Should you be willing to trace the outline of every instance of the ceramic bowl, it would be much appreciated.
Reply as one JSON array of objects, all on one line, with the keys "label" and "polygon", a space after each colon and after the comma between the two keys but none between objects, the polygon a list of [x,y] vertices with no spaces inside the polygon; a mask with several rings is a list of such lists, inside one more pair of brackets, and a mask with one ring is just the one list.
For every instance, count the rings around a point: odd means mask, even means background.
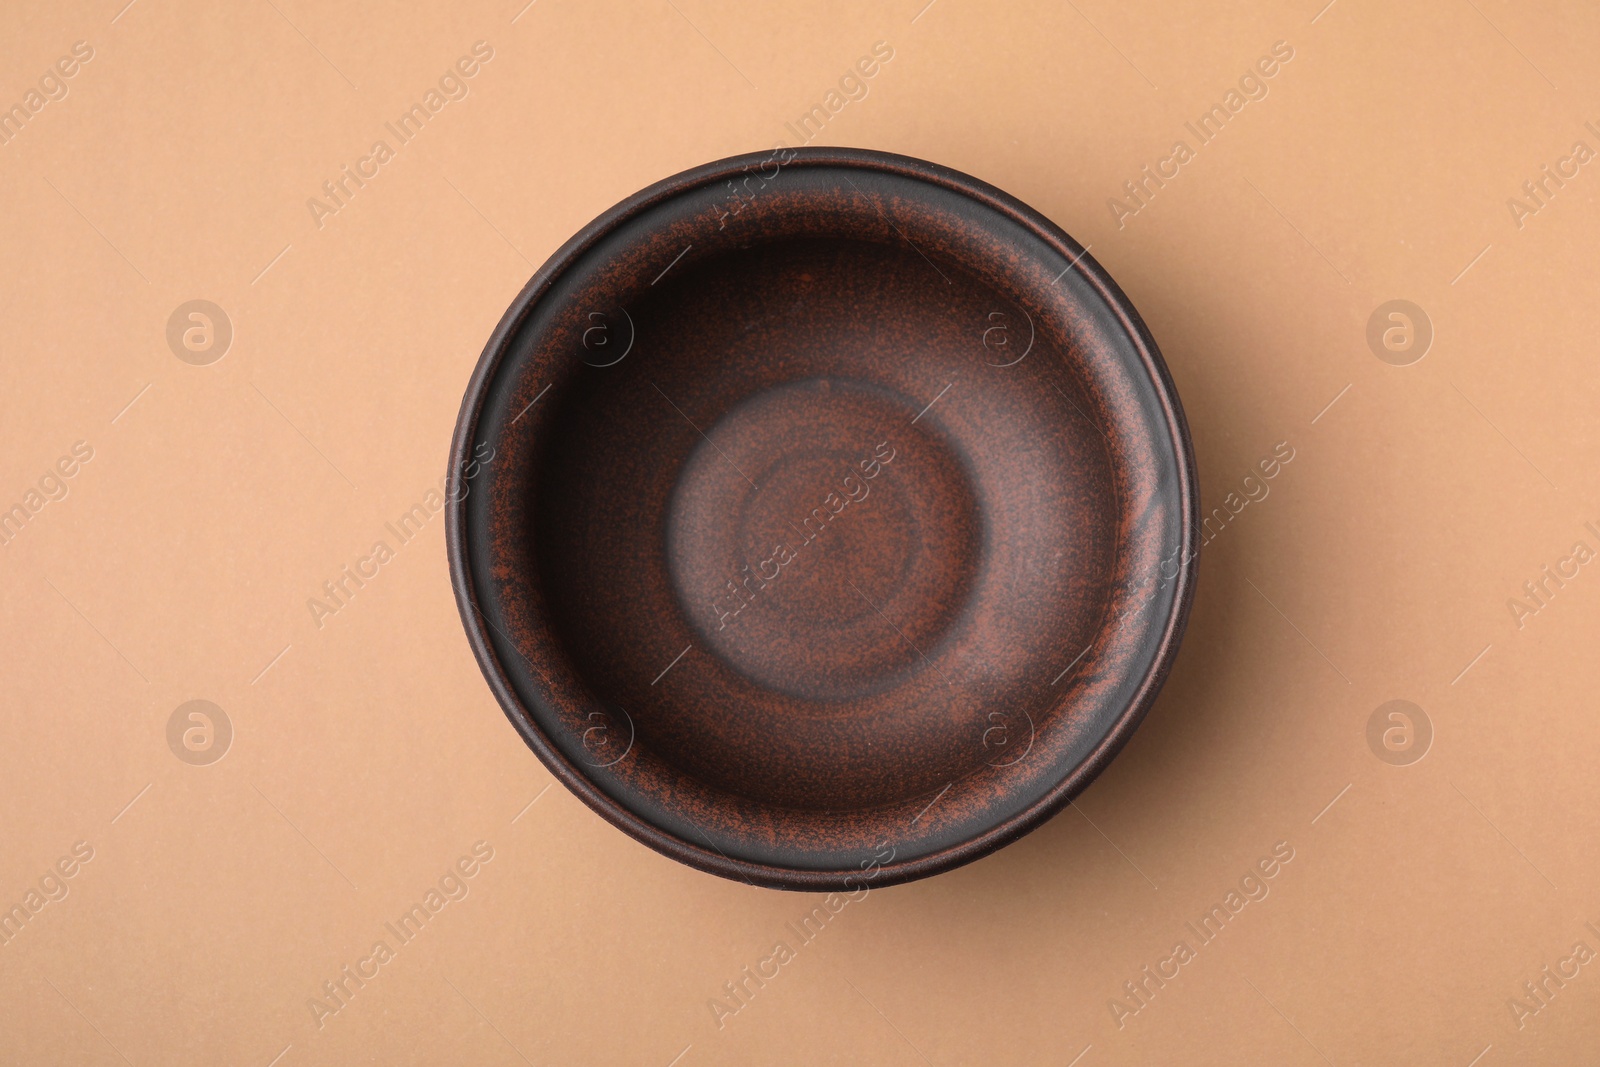
[{"label": "ceramic bowl", "polygon": [[1081,791],[1121,748],[1150,706],[1177,650],[1195,584],[1198,493],[1183,411],[1155,343],[1126,297],[1085,249],[1040,214],[986,183],[931,163],[866,150],[783,150],[715,162],[662,181],[610,209],[565,244],[519,293],[492,335],[467,389],[453,444],[447,543],[459,609],[478,662],[506,714],[548,769],[597,813],[641,842],[695,868],[769,887],[851,890],[923,877],[978,858],[1036,827]]}]

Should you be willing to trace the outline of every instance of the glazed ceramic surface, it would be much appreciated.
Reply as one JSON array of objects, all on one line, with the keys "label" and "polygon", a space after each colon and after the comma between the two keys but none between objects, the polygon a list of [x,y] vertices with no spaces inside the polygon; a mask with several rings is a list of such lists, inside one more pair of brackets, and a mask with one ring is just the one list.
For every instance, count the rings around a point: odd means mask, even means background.
[{"label": "glazed ceramic surface", "polygon": [[1198,493],[1182,411],[1155,344],[1125,296],[1078,244],[1036,212],[980,181],[922,161],[857,150],[783,150],[714,163],[660,182],[613,208],[568,242],[529,282],[496,329],[468,388],[454,442],[448,544],[458,603],[476,655],[505,712],[546,766],[600,815],[658,851],[705,870],[762,885],[821,889],[905,881],[969,861],[1025,833],[1068,802],[1118,751],[1150,706],[1177,649],[1194,586]]}]

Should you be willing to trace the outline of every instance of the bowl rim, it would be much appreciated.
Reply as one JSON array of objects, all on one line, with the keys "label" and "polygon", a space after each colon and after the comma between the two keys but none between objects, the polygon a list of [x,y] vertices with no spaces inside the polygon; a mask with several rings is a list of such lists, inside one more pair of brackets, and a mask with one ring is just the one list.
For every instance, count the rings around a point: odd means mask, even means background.
[{"label": "bowl rim", "polygon": [[1167,432],[1157,447],[1174,451],[1179,524],[1175,589],[1153,658],[1123,710],[1093,749],[1032,804],[968,839],[909,860],[861,865],[862,870],[798,868],[728,857],[712,843],[708,849],[665,831],[601,789],[546,736],[509,680],[489,636],[471,570],[464,494],[446,493],[446,548],[453,594],[474,657],[505,715],[548,771],[598,815],[642,844],[698,870],[768,888],[814,891],[883,887],[922,878],[973,862],[1028,834],[1072,802],[1121,751],[1149,710],[1171,670],[1188,621],[1198,577],[1200,505],[1197,471],[1187,421],[1175,386],[1155,340],[1131,301],[1089,251],[1048,218],[1008,193],[958,170],[913,157],[870,149],[781,146],[773,151],[746,153],[712,161],[659,180],[608,208],[566,241],[533,273],[507,308],[486,343],[466,387],[451,439],[449,475],[468,469],[487,394],[531,310],[565,272],[603,238],[656,205],[703,186],[720,182],[786,154],[782,166],[854,168],[925,182],[970,199],[1009,218],[1064,257],[1113,314],[1139,358],[1155,396]]}]

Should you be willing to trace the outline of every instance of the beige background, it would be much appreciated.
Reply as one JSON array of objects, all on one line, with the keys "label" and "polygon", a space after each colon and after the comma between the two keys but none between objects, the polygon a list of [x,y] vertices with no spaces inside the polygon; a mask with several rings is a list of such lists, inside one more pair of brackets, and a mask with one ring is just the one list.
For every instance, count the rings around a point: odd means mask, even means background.
[{"label": "beige background", "polygon": [[[369,3],[115,1],[8,7],[0,37],[0,103],[18,102],[78,40],[94,55],[0,152],[0,508],[16,505],[78,440],[94,455],[0,552],[5,697],[0,725],[0,909],[16,906],[79,841],[94,853],[0,950],[0,1059],[21,1064],[631,1063],[1424,1064],[1594,1063],[1600,966],[1585,966],[1519,1027],[1508,1001],[1582,942],[1600,951],[1596,691],[1600,574],[1586,566],[1519,628],[1507,603],[1598,525],[1595,351],[1600,164],[1588,164],[1519,228],[1506,201],[1600,126],[1600,16],[1580,0],[1216,4],[903,2],[786,4],[480,0],[409,12]],[[816,902],[698,874],[632,843],[555,785],[507,723],[476,669],[455,612],[437,517],[320,629],[305,604],[441,479],[461,392],[492,325],[537,264],[594,215],[651,181],[712,158],[771,147],[879,40],[895,55],[813,143],[881,148],[936,160],[999,184],[1086,241],[1148,319],[1180,387],[1210,509],[1281,441],[1296,457],[1207,549],[1187,640],[1162,697],[1126,751],[1077,805],[1025,840],[965,869],[852,903],[720,1029],[708,1005]],[[1108,1003],[1281,840],[1295,851],[1270,888],[1119,1029]],[[320,230],[305,204],[480,39],[494,58]],[[1122,229],[1106,201],[1157,159],[1278,40],[1295,58]],[[318,1020],[308,1004],[480,840],[494,858],[336,1014]],[[1416,301],[1436,329],[1427,357],[1405,368],[1380,362],[1364,339],[1369,314],[1391,298]],[[1368,716],[1391,698],[1419,704],[1436,734],[1424,760],[1394,767],[1368,749]],[[221,305],[235,332],[223,359],[195,367],[168,349],[167,317],[193,298]],[[223,760],[191,766],[168,749],[167,720],[189,699],[215,701],[235,729]]]}]

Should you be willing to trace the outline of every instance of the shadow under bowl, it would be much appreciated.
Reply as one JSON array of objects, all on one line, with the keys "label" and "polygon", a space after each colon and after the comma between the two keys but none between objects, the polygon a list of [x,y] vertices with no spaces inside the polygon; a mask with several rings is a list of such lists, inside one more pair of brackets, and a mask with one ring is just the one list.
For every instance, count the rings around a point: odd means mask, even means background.
[{"label": "shadow under bowl", "polygon": [[1183,412],[1155,344],[1127,299],[1084,249],[1038,213],[980,181],[929,163],[875,152],[820,148],[737,157],[671,177],[612,208],[565,245],[528,283],[496,329],[469,385],[454,440],[447,538],[457,601],[477,658],[506,713],[547,767],[594,810],[652,848],[701,869],[771,887],[833,889],[907,881],[970,861],[1028,832],[1082,790],[1118,751],[1149,707],[1175,654],[1194,589],[1198,490]]}]

